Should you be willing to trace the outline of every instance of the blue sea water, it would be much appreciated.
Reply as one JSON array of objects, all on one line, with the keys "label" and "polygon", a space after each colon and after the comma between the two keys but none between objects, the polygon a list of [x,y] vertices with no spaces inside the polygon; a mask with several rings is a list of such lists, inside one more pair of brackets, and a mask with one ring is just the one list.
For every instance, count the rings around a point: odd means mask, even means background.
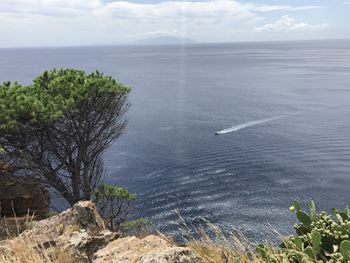
[{"label": "blue sea water", "polygon": [[[123,83],[132,87],[130,101],[132,105],[128,114],[129,122],[127,132],[105,153],[105,163],[108,173],[106,181],[125,187],[138,194],[137,215],[152,219],[153,226],[167,233],[177,234],[178,212],[187,222],[197,224],[204,218],[226,230],[239,229],[252,240],[261,240],[273,235],[272,229],[284,234],[292,231],[293,215],[287,210],[292,199],[315,200],[321,209],[346,206],[350,201],[350,41],[267,42],[263,43],[201,44],[178,46],[139,46],[19,49],[0,49],[0,81],[15,80],[29,84],[32,78],[47,69],[64,67],[79,68],[92,71],[97,69],[113,76]],[[215,136],[215,132],[234,126],[234,131]]]}]

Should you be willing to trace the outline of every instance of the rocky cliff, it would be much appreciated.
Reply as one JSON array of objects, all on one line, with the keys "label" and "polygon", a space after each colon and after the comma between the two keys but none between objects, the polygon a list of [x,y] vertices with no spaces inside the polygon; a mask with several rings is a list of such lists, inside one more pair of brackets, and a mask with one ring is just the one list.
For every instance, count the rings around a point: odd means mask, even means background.
[{"label": "rocky cliff", "polygon": [[28,246],[33,247],[33,251],[40,250],[40,254],[45,255],[49,255],[48,258],[52,258],[52,251],[63,251],[65,262],[84,262],[103,263],[109,262],[116,263],[203,263],[205,261],[188,248],[184,247],[180,247],[162,237],[154,235],[150,235],[143,238],[138,238],[134,236],[128,237],[121,237],[118,233],[109,231],[98,213],[94,204],[88,201],[78,203],[71,208],[53,217],[33,223],[31,227],[15,238],[6,240],[0,241],[0,261],[9,262],[22,262],[20,259],[21,253],[18,249],[19,244],[24,243]]}]

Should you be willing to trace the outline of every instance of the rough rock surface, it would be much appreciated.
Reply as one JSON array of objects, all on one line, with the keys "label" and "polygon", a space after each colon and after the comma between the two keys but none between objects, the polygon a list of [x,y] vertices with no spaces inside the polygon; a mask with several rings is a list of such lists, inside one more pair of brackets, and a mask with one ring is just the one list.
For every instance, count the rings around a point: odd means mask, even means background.
[{"label": "rough rock surface", "polygon": [[29,240],[35,244],[48,249],[53,249],[58,248],[63,249],[72,254],[77,262],[91,262],[91,258],[96,251],[118,237],[117,233],[107,230],[103,220],[98,213],[94,204],[88,201],[83,201],[78,203],[71,208],[55,216],[34,223],[29,229],[25,231],[16,238],[11,240],[0,241],[0,252],[9,253],[12,243],[17,241],[15,239]]},{"label": "rough rock surface", "polygon": [[88,232],[84,230],[80,230],[82,231],[72,233],[68,235],[64,235],[60,237],[57,241],[57,245],[62,248],[66,251],[70,251],[77,262],[91,262],[94,254],[96,252],[100,249],[104,247],[110,242],[116,239],[119,235],[115,232],[112,232],[108,230],[104,230],[100,232],[93,234]]},{"label": "rough rock surface", "polygon": [[32,181],[28,182],[29,181],[23,179],[1,174],[0,179],[0,216],[14,216],[14,212],[19,217],[27,215],[29,213],[31,216],[34,213],[37,217],[42,218],[46,216],[49,210],[50,202],[50,195],[48,191],[40,184],[36,182]]},{"label": "rough rock surface", "polygon": [[36,241],[41,243],[56,242],[61,235],[66,235],[77,231],[84,230],[94,234],[106,230],[106,228],[103,220],[98,213],[96,207],[92,202],[88,201],[81,201],[76,204],[71,208],[59,214],[46,219],[41,221],[35,222],[31,228],[23,232],[20,236],[29,236],[33,237]]},{"label": "rough rock surface", "polygon": [[17,237],[9,240],[0,241],[0,262],[3,255],[11,260],[6,262],[23,262],[15,258],[18,253],[18,244],[28,242],[29,246],[43,249],[47,251],[62,251],[69,253],[74,262],[85,263],[194,263],[204,263],[203,259],[199,257],[192,251],[188,248],[176,246],[164,238],[158,236],[150,235],[143,238],[130,237],[118,238],[119,234],[106,229],[104,222],[98,213],[94,204],[88,201],[83,201],[78,203],[71,208],[55,216],[41,221],[33,222],[32,226]]},{"label": "rough rock surface", "polygon": [[121,238],[111,242],[105,247],[94,254],[93,263],[159,263],[204,263],[203,259],[197,256],[194,252],[187,248],[173,245],[163,238],[154,235],[150,235],[141,239],[134,237],[129,237]]}]

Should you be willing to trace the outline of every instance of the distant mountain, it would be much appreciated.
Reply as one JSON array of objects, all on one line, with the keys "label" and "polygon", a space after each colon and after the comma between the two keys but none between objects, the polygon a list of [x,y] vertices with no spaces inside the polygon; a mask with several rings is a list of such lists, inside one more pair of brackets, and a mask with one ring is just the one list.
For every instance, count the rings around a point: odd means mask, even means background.
[{"label": "distant mountain", "polygon": [[143,39],[132,43],[132,44],[139,45],[163,45],[182,44],[191,44],[196,43],[195,41],[187,38],[176,37],[170,36],[161,36],[163,37],[158,37]]}]

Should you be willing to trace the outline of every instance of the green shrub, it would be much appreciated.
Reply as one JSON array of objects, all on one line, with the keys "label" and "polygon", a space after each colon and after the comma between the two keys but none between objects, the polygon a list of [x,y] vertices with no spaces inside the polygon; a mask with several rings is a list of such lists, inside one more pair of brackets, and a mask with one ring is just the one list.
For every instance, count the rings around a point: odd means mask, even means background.
[{"label": "green shrub", "polygon": [[118,229],[121,224],[127,221],[128,216],[136,199],[136,194],[130,193],[127,189],[108,184],[102,184],[97,187],[94,193],[93,200],[97,207],[102,217],[107,221],[109,226],[112,231]]},{"label": "green shrub", "polygon": [[[300,222],[294,225],[297,235],[284,238],[279,253],[283,258],[288,258],[288,262],[348,262],[350,259],[350,210],[349,207],[343,210],[333,209],[332,211],[333,215],[329,215],[323,211],[319,213],[317,211],[314,202],[310,202],[309,209],[309,213],[304,212],[301,207],[299,202],[295,201],[290,208]],[[276,259],[272,259],[268,257],[267,246],[258,245],[257,250],[263,259],[268,262],[276,262]]]},{"label": "green shrub", "polygon": [[121,232],[125,235],[133,235],[138,236],[147,235],[150,231],[149,232],[149,227],[151,224],[151,222],[146,218],[138,218],[140,219],[130,220],[132,221],[127,221],[121,224],[120,227]]}]

